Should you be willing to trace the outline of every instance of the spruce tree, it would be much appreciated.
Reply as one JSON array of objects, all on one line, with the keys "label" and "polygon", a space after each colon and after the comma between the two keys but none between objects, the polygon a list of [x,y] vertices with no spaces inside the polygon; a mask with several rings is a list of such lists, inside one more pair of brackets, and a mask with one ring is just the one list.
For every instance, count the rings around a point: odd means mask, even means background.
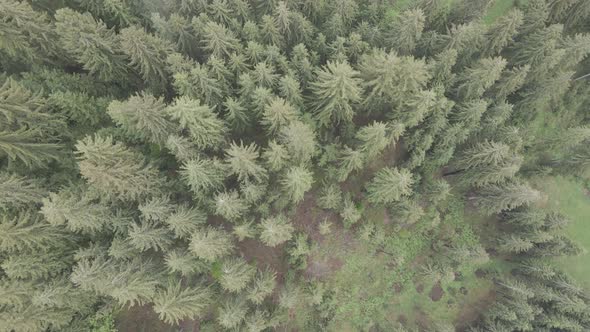
[{"label": "spruce tree", "polygon": [[264,180],[267,176],[266,170],[260,165],[259,165],[257,160],[259,156],[258,148],[254,142],[246,146],[241,141],[239,145],[234,142],[232,142],[226,152],[226,162],[228,163],[231,173],[238,176],[238,180],[246,182],[253,180],[257,182]]},{"label": "spruce tree", "polygon": [[286,173],[280,182],[283,187],[283,190],[287,196],[293,204],[297,204],[303,200],[305,193],[311,189],[313,182],[313,174],[307,168],[300,166],[293,166],[286,171]]},{"label": "spruce tree", "polygon": [[362,91],[360,86],[361,82],[358,77],[359,73],[353,69],[350,65],[344,62],[329,62],[321,70],[317,72],[317,79],[311,83],[311,89],[313,93],[312,102],[316,118],[320,125],[327,126],[333,123],[347,123],[351,122],[354,116],[355,112],[354,108],[361,99],[361,95]]},{"label": "spruce tree", "polygon": [[215,113],[213,113],[211,108],[206,105],[202,105],[200,101],[185,97],[181,97],[176,99],[173,103],[166,108],[166,111],[170,116],[174,120],[180,124],[180,128],[189,132],[192,140],[198,148],[202,149],[215,147],[224,141],[224,137],[225,127],[223,121],[219,119]]},{"label": "spruce tree", "polygon": [[16,207],[21,207],[33,204],[40,203],[43,198],[47,196],[47,192],[42,187],[40,181],[33,179],[6,172],[0,172],[0,209],[4,209]]},{"label": "spruce tree", "polygon": [[421,9],[410,9],[401,13],[397,18],[392,29],[392,34],[389,41],[389,45],[398,50],[402,54],[410,54],[415,48],[417,43],[420,39],[425,26],[426,19],[424,13]]},{"label": "spruce tree", "polygon": [[230,254],[233,249],[233,242],[230,234],[220,229],[210,227],[199,229],[199,230],[192,234],[189,248],[196,257],[211,262]]},{"label": "spruce tree", "polygon": [[258,270],[251,285],[248,289],[248,299],[255,304],[261,304],[264,300],[267,297],[271,294],[276,286],[276,272],[267,267],[262,270]]},{"label": "spruce tree", "polygon": [[371,182],[366,185],[367,197],[370,202],[374,204],[388,204],[399,200],[403,196],[410,194],[410,189],[414,182],[411,173],[405,169],[398,170],[397,168],[384,168],[379,170]]},{"label": "spruce tree", "polygon": [[236,258],[231,258],[224,261],[221,266],[221,275],[219,281],[223,289],[232,292],[236,293],[244,289],[253,277],[255,273],[255,268],[248,264],[244,259]]},{"label": "spruce tree", "polygon": [[165,111],[165,105],[162,98],[157,98],[147,94],[142,93],[131,97],[127,100],[123,102],[117,101],[112,101],[108,108],[108,112],[112,119],[129,133],[133,137],[140,138],[158,144],[163,144],[167,140],[170,133],[174,128]]},{"label": "spruce tree", "polygon": [[69,8],[61,8],[55,14],[55,26],[56,32],[59,38],[60,46],[88,71],[92,74],[96,74],[100,78],[106,80],[121,77],[127,73],[127,68],[124,63],[124,56],[121,52],[117,43],[117,38],[113,29],[109,29],[103,22],[92,17],[90,13],[81,14]]},{"label": "spruce tree", "polygon": [[260,238],[263,243],[271,247],[275,247],[291,239],[292,235],[295,229],[284,215],[280,214],[281,215],[272,216],[264,219],[260,224]]},{"label": "spruce tree", "polygon": [[178,324],[180,320],[189,319],[194,319],[204,314],[206,309],[210,303],[213,295],[210,289],[202,287],[197,287],[183,288],[181,282],[171,279],[163,290],[158,290],[155,295],[153,300],[154,304],[153,307],[155,312],[159,315],[160,319],[170,324]]},{"label": "spruce tree", "polygon": [[509,182],[501,185],[489,185],[479,189],[475,195],[469,198],[485,214],[489,215],[522,206],[531,204],[540,199],[541,195],[540,192],[530,187],[526,184],[515,182]]},{"label": "spruce tree", "polygon": [[136,152],[129,149],[119,142],[114,142],[113,138],[109,136],[103,137],[96,134],[94,137],[88,136],[76,144],[79,161],[80,172],[90,186],[106,196],[126,200],[133,200],[152,192],[156,192],[161,179],[156,169],[151,165],[145,163],[143,156]]}]

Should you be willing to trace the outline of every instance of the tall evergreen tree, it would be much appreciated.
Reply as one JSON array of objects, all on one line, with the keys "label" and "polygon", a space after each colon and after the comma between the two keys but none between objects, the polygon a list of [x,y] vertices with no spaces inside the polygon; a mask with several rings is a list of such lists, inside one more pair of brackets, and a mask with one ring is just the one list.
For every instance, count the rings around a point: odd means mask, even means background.
[{"label": "tall evergreen tree", "polygon": [[410,194],[410,189],[414,182],[411,173],[405,169],[398,170],[397,168],[384,168],[377,172],[377,173],[371,182],[366,186],[367,192],[367,197],[370,202],[374,204],[385,204],[392,203],[399,200],[403,196]]},{"label": "tall evergreen tree", "polygon": [[362,91],[360,87],[361,82],[356,71],[348,64],[342,62],[328,62],[326,66],[317,72],[317,79],[310,85],[313,92],[312,102],[317,120],[323,126],[327,126],[332,123],[347,123],[351,122],[355,113],[354,107],[361,99],[361,95]]}]

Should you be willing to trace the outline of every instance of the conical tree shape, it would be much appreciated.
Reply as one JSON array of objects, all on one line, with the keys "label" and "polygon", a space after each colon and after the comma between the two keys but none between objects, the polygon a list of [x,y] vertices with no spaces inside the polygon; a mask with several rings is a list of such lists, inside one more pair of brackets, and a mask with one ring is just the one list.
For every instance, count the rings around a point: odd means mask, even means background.
[{"label": "conical tree shape", "polygon": [[170,324],[178,324],[180,320],[189,319],[194,319],[204,314],[206,309],[211,302],[213,294],[208,288],[198,287],[183,288],[180,281],[171,279],[164,290],[157,291],[154,297],[154,311],[159,314],[160,319]]}]

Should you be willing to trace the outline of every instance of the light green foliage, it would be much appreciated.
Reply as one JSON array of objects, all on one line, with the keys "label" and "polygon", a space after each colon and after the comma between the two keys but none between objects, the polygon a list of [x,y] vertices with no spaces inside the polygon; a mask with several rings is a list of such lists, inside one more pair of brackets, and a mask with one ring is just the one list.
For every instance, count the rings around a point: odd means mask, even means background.
[{"label": "light green foliage", "polygon": [[489,29],[486,33],[486,37],[488,41],[485,53],[491,55],[499,54],[503,49],[511,43],[519,28],[523,23],[523,13],[518,10],[513,10],[499,19],[489,28]]},{"label": "light green foliage", "polygon": [[156,288],[159,284],[158,275],[153,264],[136,259],[129,262],[123,261],[121,264],[111,260],[105,260],[98,258],[91,261],[87,260],[79,261],[71,275],[72,282],[84,290],[94,291],[98,294],[111,296],[115,299],[122,305],[140,305],[152,299],[156,292]]},{"label": "light green foliage", "polygon": [[219,309],[217,320],[221,326],[227,329],[237,328],[245,318],[248,309],[245,301],[239,298],[234,296],[225,300]]},{"label": "light green foliage", "polygon": [[0,48],[11,57],[19,55],[25,60],[33,60],[45,55],[54,53],[57,49],[57,45],[52,45],[50,38],[56,38],[50,28],[47,15],[43,12],[35,11],[29,3],[7,0],[0,2],[0,8],[2,24],[2,37],[0,37]]},{"label": "light green foliage", "polygon": [[220,229],[210,227],[200,229],[191,235],[190,249],[194,255],[201,259],[211,262],[230,254],[234,247],[231,235]]},{"label": "light green foliage", "polygon": [[361,143],[360,149],[365,155],[368,160],[372,159],[379,155],[391,142],[388,136],[387,129],[387,125],[382,122],[374,122],[369,125],[360,128],[356,134],[356,137]]},{"label": "light green foliage", "polygon": [[213,56],[222,58],[228,56],[238,48],[238,41],[234,36],[232,31],[228,29],[223,25],[211,21],[206,23],[203,32],[203,40],[205,49]]},{"label": "light green foliage", "polygon": [[203,191],[211,191],[220,187],[223,183],[225,177],[223,164],[215,159],[206,159],[191,159],[185,162],[180,172],[185,182],[188,184],[195,195],[199,195],[203,193]]},{"label": "light green foliage", "polygon": [[87,193],[75,188],[67,190],[63,190],[58,193],[51,193],[48,198],[43,199],[43,205],[40,211],[48,222],[54,225],[58,225],[67,224],[68,229],[74,232],[82,232],[92,234],[101,231],[103,227],[107,224],[112,217],[112,214],[108,207],[96,201],[96,199]]},{"label": "light green foliage", "polygon": [[30,168],[39,167],[43,167],[50,161],[58,159],[61,147],[61,145],[54,143],[47,143],[44,139],[43,135],[38,130],[28,129],[20,129],[16,131],[0,131],[0,155],[9,157],[9,160],[22,162],[26,166]]},{"label": "light green foliage", "polygon": [[495,58],[486,58],[480,59],[478,63],[466,69],[458,78],[458,82],[456,88],[457,95],[462,99],[465,100],[473,99],[481,97],[486,90],[492,86],[494,82],[498,80],[507,62],[502,57],[497,57]]},{"label": "light green foliage", "polygon": [[260,226],[260,238],[263,243],[271,247],[274,247],[283,243],[291,239],[294,231],[294,228],[288,220],[284,215],[275,215],[277,216],[268,217],[261,221]]},{"label": "light green foliage", "polygon": [[129,232],[129,243],[142,252],[151,249],[157,251],[165,251],[172,245],[172,237],[167,229],[153,222],[144,221],[140,224],[132,223]]},{"label": "light green foliage", "polygon": [[277,143],[277,142],[273,140],[269,142],[268,148],[264,149],[263,156],[268,166],[271,171],[277,171],[283,168],[287,163],[288,158],[289,160],[289,155],[287,149],[282,145]]},{"label": "light green foliage", "polygon": [[342,219],[345,226],[350,227],[359,221],[361,217],[361,212],[355,203],[350,197],[346,197],[344,201],[342,209],[340,215]]},{"label": "light green foliage", "polygon": [[242,223],[234,226],[233,229],[233,234],[237,237],[239,241],[243,241],[247,238],[251,238],[255,237],[255,231],[253,227],[252,222],[244,222]]},{"label": "light green foliage", "polygon": [[361,81],[358,77],[359,73],[353,69],[350,65],[344,62],[328,62],[326,66],[317,73],[317,79],[310,85],[313,92],[313,103],[316,117],[319,123],[323,126],[327,126],[333,123],[347,123],[351,122],[355,113],[354,107],[361,99]]},{"label": "light green foliage", "polygon": [[186,97],[179,97],[170,105],[165,109],[172,119],[179,122],[181,128],[189,131],[192,140],[198,148],[202,149],[215,147],[223,141],[225,128],[223,123],[212,111],[210,107],[201,104],[200,100],[196,100]]},{"label": "light green foliage", "polygon": [[583,280],[588,275],[586,247],[587,185],[590,168],[590,133],[587,114],[590,43],[590,1],[580,0],[251,0],[99,0],[47,1],[0,0],[0,331],[79,331],[112,332],[116,329],[159,332],[197,327],[203,331],[556,331],[588,331],[590,300],[561,267]]},{"label": "light green foliage", "polygon": [[165,69],[167,56],[172,52],[172,47],[168,42],[148,33],[142,28],[135,26],[131,26],[120,31],[119,35],[122,52],[126,54],[130,60],[130,65],[138,69],[144,79],[149,82],[155,85],[159,85],[166,82],[167,78]]},{"label": "light green foliage", "polygon": [[354,150],[346,146],[341,152],[338,161],[338,166],[337,177],[338,181],[342,182],[346,180],[352,172],[361,170],[363,168],[365,160],[370,158],[365,158],[361,150]]},{"label": "light green foliage", "polygon": [[321,208],[337,210],[340,206],[342,201],[342,192],[340,188],[336,185],[328,185],[330,186],[325,186],[322,190],[320,197],[318,199],[318,204]]},{"label": "light green foliage", "polygon": [[282,128],[286,126],[293,121],[297,120],[299,114],[295,108],[290,103],[283,99],[278,97],[273,97],[270,101],[266,106],[262,117],[261,123],[268,128],[269,133],[276,133]]},{"label": "light green foliage", "polygon": [[0,209],[6,209],[10,207],[20,207],[41,202],[44,197],[47,196],[47,192],[41,187],[39,181],[20,176],[15,174],[11,174],[6,172],[0,172]]},{"label": "light green foliage", "polygon": [[193,233],[198,230],[199,227],[206,222],[207,216],[205,213],[196,208],[187,207],[183,205],[177,208],[173,213],[169,214],[165,220],[165,222],[170,230],[174,232],[176,238],[188,238]]},{"label": "light green foliage", "polygon": [[389,44],[403,54],[408,54],[412,52],[416,46],[417,42],[421,37],[425,24],[426,19],[424,13],[421,9],[413,9],[402,12],[397,18],[392,30],[392,35],[390,38]]},{"label": "light green foliage", "polygon": [[56,32],[59,37],[60,46],[88,70],[91,74],[95,74],[102,79],[112,79],[122,74],[126,74],[127,69],[123,63],[124,57],[119,50],[114,30],[110,29],[100,20],[95,20],[90,13],[82,14],[74,11],[69,8],[62,8],[57,11],[55,15],[56,23]]},{"label": "light green foliage", "polygon": [[22,213],[15,217],[11,218],[7,215],[4,215],[0,224],[0,250],[7,252],[26,250],[33,250],[46,249],[57,243],[64,240],[62,231],[60,229],[53,227],[39,219],[38,216],[26,213]]},{"label": "light green foliage", "polygon": [[136,152],[132,151],[119,142],[114,142],[112,137],[102,137],[97,135],[93,137],[89,136],[80,141],[76,145],[79,161],[80,172],[89,184],[106,196],[124,199],[136,199],[150,192],[157,191],[157,186],[160,181],[157,171],[152,165],[145,165],[143,157]]},{"label": "light green foliage", "polygon": [[258,148],[254,142],[246,146],[241,141],[239,145],[234,142],[232,142],[226,152],[226,160],[233,175],[237,175],[239,181],[247,182],[249,180],[253,180],[259,182],[265,179],[267,175],[265,169],[259,165],[257,160],[259,156]]},{"label": "light green foliage", "polygon": [[279,140],[287,149],[289,157],[295,162],[301,164],[307,163],[317,154],[317,146],[316,135],[312,127],[300,121],[295,121],[291,123],[280,132]]},{"label": "light green foliage", "polygon": [[283,186],[283,190],[292,203],[296,204],[302,201],[306,192],[310,190],[312,186],[313,182],[313,174],[309,170],[304,167],[298,166],[294,166],[287,170],[284,176],[281,180],[281,185]]},{"label": "light green foliage", "polygon": [[399,170],[396,168],[383,168],[378,172],[366,188],[368,193],[367,197],[371,203],[378,204],[385,204],[392,203],[399,200],[403,196],[409,195],[411,192],[411,187],[414,182],[412,175],[408,170],[404,169]]},{"label": "light green foliage", "polygon": [[112,101],[108,108],[108,113],[114,121],[128,132],[131,136],[141,138],[159,144],[164,144],[173,128],[173,124],[168,120],[167,115],[164,111],[165,106],[162,99],[143,93],[131,97],[127,100],[123,102],[117,101]]},{"label": "light green foliage", "polygon": [[411,97],[415,93],[423,89],[430,78],[426,64],[423,60],[418,60],[408,56],[399,57],[395,52],[391,51],[387,53],[383,50],[375,50],[362,56],[359,66],[360,76],[363,80],[363,84],[367,92],[365,103],[370,106],[380,108],[387,104],[399,105],[407,98]]},{"label": "light green foliage", "polygon": [[268,267],[262,270],[258,270],[252,284],[248,289],[248,299],[255,304],[261,304],[267,296],[271,294],[276,286],[276,273]]},{"label": "light green foliage", "polygon": [[176,250],[178,251],[173,251],[167,254],[165,258],[165,263],[167,267],[171,272],[175,272],[179,273],[183,276],[187,277],[192,275],[204,271],[208,266],[203,261],[199,261],[196,257],[188,252],[183,250]]},{"label": "light green foliage", "polygon": [[238,258],[231,258],[223,261],[221,268],[221,275],[219,281],[224,290],[236,293],[244,289],[253,277],[255,273],[255,268],[248,264],[245,260]]},{"label": "light green foliage", "polygon": [[518,207],[524,205],[528,205],[537,201],[541,198],[541,193],[538,191],[529,187],[528,185],[516,182],[510,182],[502,185],[489,185],[482,188],[471,198],[479,209],[484,213],[489,215]]},{"label": "light green foliage", "polygon": [[190,319],[194,319],[204,314],[206,309],[211,301],[212,293],[209,289],[201,287],[186,288],[182,286],[180,281],[170,280],[165,289],[157,292],[154,298],[154,311],[159,314],[160,319],[170,324],[178,324],[179,320]]},{"label": "light green foliage", "polygon": [[230,221],[235,221],[239,219],[243,216],[249,206],[246,203],[239,195],[235,190],[230,192],[221,192],[215,196],[215,213]]}]

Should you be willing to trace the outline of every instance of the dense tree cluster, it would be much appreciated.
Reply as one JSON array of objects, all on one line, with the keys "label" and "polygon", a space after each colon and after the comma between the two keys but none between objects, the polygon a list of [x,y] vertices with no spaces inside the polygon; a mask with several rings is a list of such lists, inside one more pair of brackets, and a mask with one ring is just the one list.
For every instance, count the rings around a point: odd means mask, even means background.
[{"label": "dense tree cluster", "polygon": [[[578,254],[582,249],[558,231],[568,222],[562,214],[537,208],[544,195],[527,182],[528,175],[547,172],[587,175],[590,168],[589,96],[590,0],[528,0],[487,25],[483,19],[493,0],[416,0],[405,10],[391,14],[391,1],[347,0],[185,0],[163,1],[89,0],[36,1],[0,0],[0,331],[87,331],[97,311],[145,305],[167,324],[175,325],[189,319],[201,320],[203,329],[262,331],[293,327],[308,331],[328,330],[338,311],[332,293],[303,273],[316,238],[298,223],[297,208],[307,202],[334,215],[338,223],[361,238],[370,238],[374,252],[390,252],[386,242],[397,235],[365,221],[364,206],[384,208],[402,228],[427,217],[440,222],[441,204],[452,192],[486,215],[499,216],[497,249],[516,263],[512,275],[492,275],[498,299],[473,327],[473,331],[585,331],[590,329],[590,302],[584,290],[564,273],[545,262],[547,257]],[[555,137],[535,137],[532,133],[535,121],[552,112],[569,120]],[[241,250],[252,243],[289,261],[286,276]],[[449,247],[440,252],[453,258],[450,264],[488,259],[482,248]],[[368,325],[350,327],[357,330],[389,331],[403,327],[377,318]],[[329,235],[334,224],[329,219],[313,221],[322,237]],[[442,279],[449,271],[428,264],[422,273]]]}]

